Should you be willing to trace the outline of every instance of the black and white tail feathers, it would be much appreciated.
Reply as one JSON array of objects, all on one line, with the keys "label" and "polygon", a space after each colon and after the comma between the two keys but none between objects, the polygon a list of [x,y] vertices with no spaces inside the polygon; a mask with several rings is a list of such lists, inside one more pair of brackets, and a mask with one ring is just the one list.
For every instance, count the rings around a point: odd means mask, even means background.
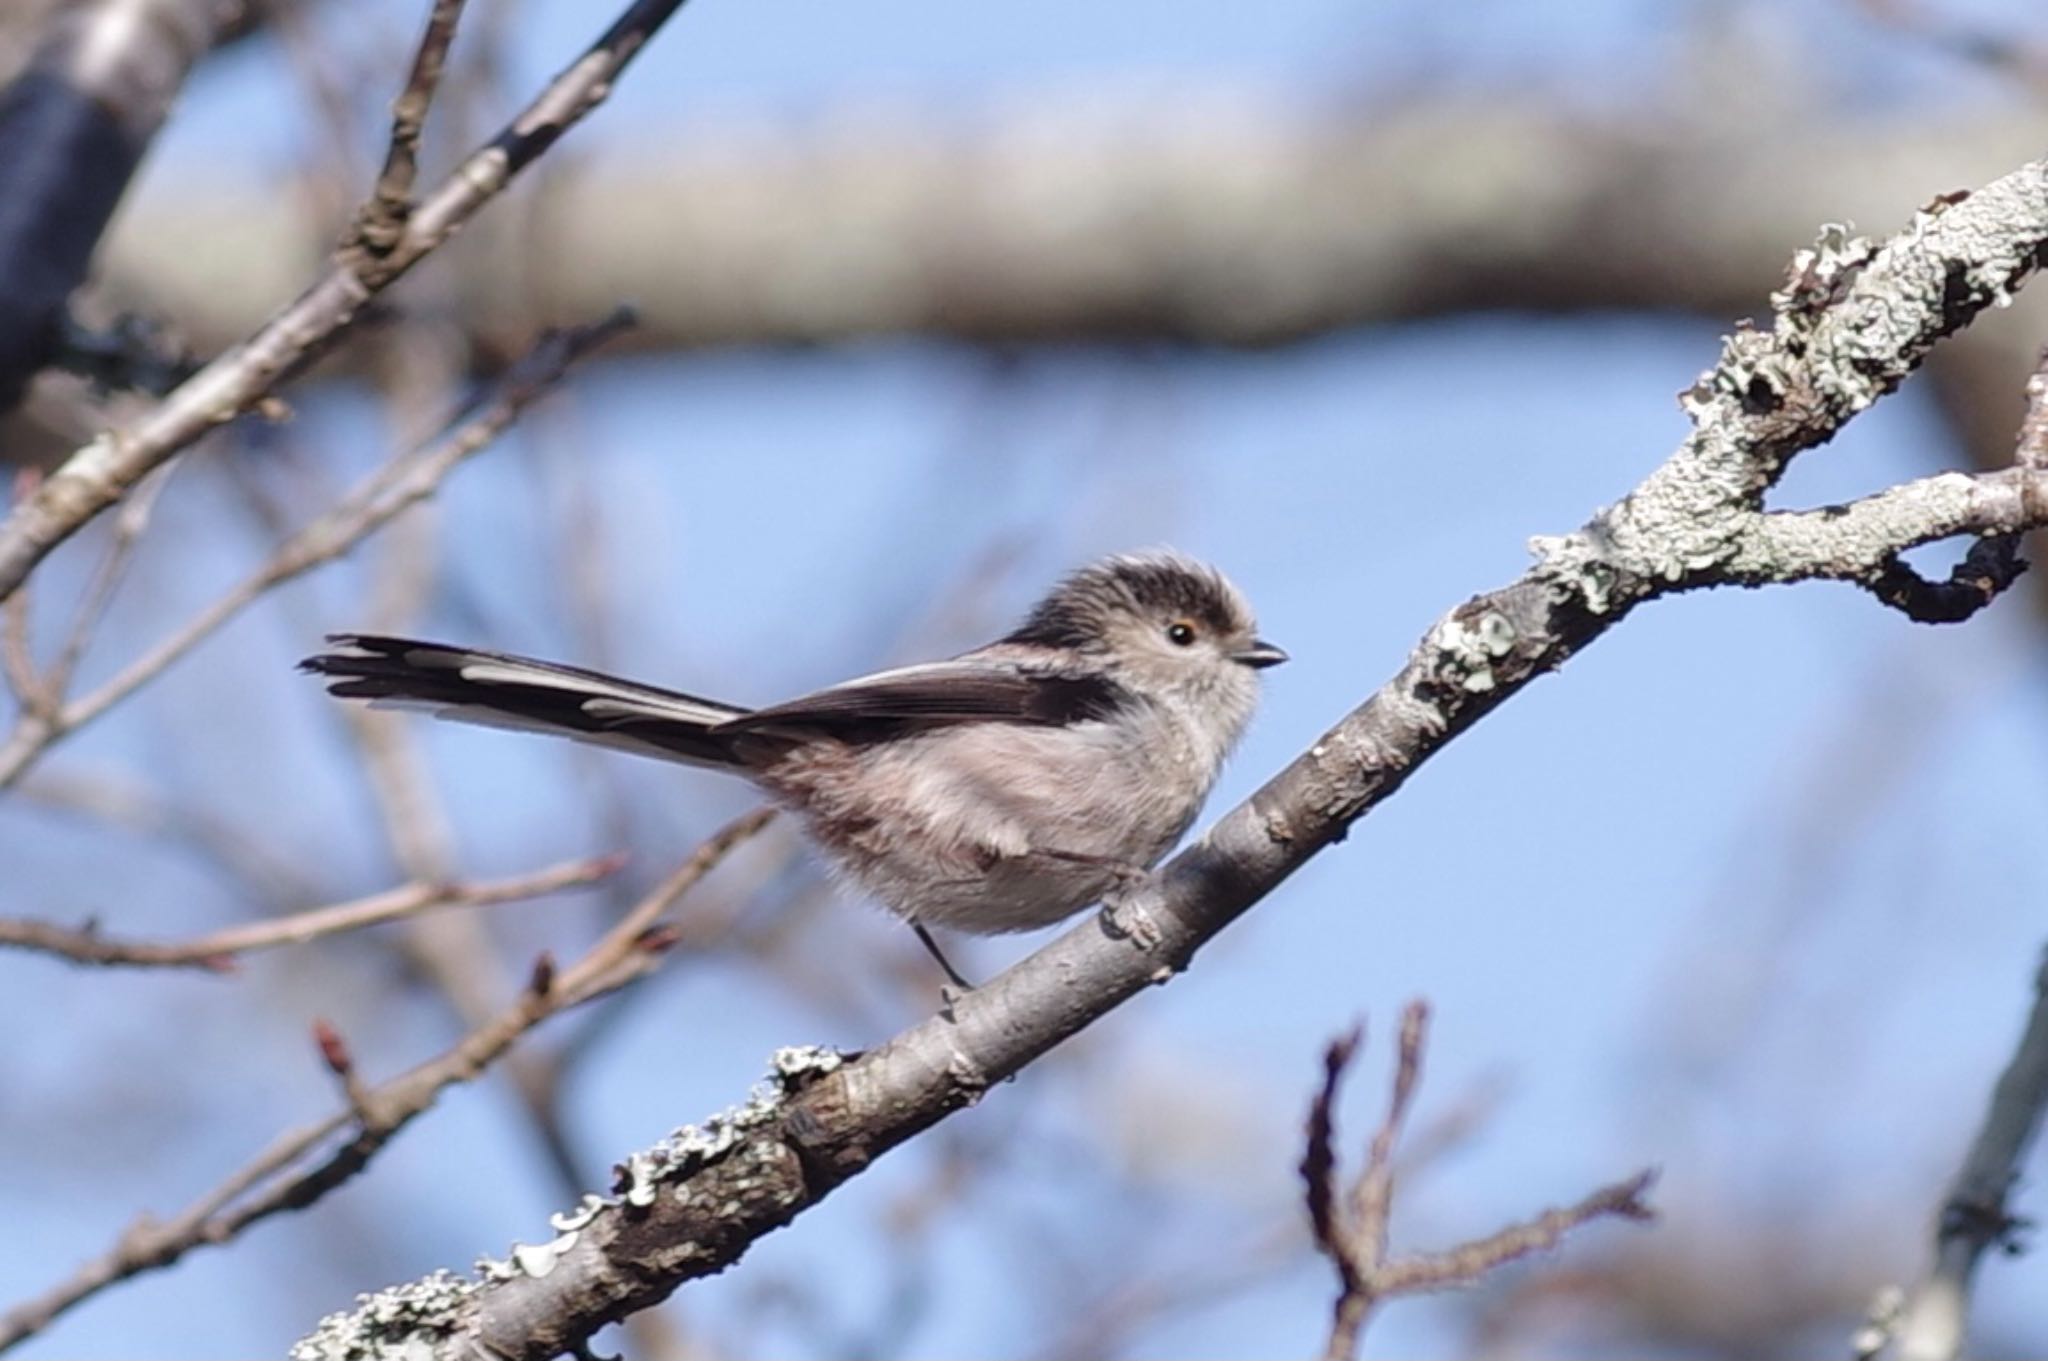
[{"label": "black and white tail feathers", "polygon": [[327,688],[334,696],[370,700],[374,706],[410,709],[466,723],[554,734],[657,758],[711,766],[741,765],[733,747],[735,733],[718,734],[717,728],[751,711],[578,668],[511,655],[424,641],[363,634],[333,634],[326,639],[337,650],[307,658],[299,668],[331,679]]}]

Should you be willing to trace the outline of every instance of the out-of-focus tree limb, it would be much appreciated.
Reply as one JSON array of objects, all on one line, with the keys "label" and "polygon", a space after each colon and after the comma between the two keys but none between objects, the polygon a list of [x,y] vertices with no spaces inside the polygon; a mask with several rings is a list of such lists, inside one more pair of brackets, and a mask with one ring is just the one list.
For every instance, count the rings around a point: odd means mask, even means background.
[{"label": "out-of-focus tree limb", "polygon": [[2048,1112],[2048,954],[2044,954],[2034,980],[2034,998],[2021,1038],[1994,1089],[1983,1120],[1937,1218],[1933,1267],[1908,1296],[1894,1332],[1897,1361],[1951,1361],[1962,1353],[1966,1336],[1971,1285],[1976,1268],[1986,1250],[2011,1243],[2021,1223],[2008,1207],[2008,1197]]},{"label": "out-of-focus tree limb", "polygon": [[1538,563],[1514,582],[1461,604],[1431,627],[1398,674],[1104,917],[1083,922],[936,1016],[847,1062],[778,1061],[776,1087],[702,1129],[687,1128],[623,1163],[612,1200],[588,1199],[554,1241],[466,1279],[443,1273],[372,1297],[359,1311],[331,1316],[293,1351],[296,1359],[430,1355],[532,1361],[579,1350],[599,1327],[662,1299],[684,1282],[721,1270],[885,1153],[949,1115],[1148,987],[1171,980],[1203,945],[1396,790],[1418,765],[1536,678],[1553,671],[1643,603],[1676,591],[1819,577],[1869,584],[1873,562],[1935,536],[1985,536],[2048,523],[2048,473],[2024,467],[1996,488],[1958,472],[1895,489],[1847,514],[1766,512],[1762,503],[1793,461],[1896,387],[1942,338],[2019,289],[2048,250],[2048,162],[2035,161],[1964,198],[1935,206],[1882,246],[1826,230],[1773,297],[1772,329],[1738,330],[1684,401],[1694,428],[1680,448],[1633,490],[1573,533],[1537,542]]},{"label": "out-of-focus tree limb", "polygon": [[191,69],[212,47],[246,29],[260,15],[263,0],[89,0],[52,9],[45,16],[45,32],[28,61],[0,90],[0,412],[12,407],[29,377],[51,360],[66,299],[85,279],[88,263],[131,178]]},{"label": "out-of-focus tree limb", "polygon": [[[1348,326],[1477,310],[1667,309],[1723,318],[1748,313],[1816,221],[1894,222],[1938,191],[1981,181],[2037,153],[2027,119],[1778,119],[1768,133],[1658,110],[1606,121],[1533,100],[1448,101],[1379,108],[1327,108],[1274,96],[1180,89],[1164,96],[1059,94],[972,114],[853,104],[800,124],[700,121],[657,150],[639,145],[580,167],[533,231],[481,234],[454,260],[461,318],[481,354],[507,354],[532,327],[531,298],[571,314],[630,296],[647,323],[631,343],[649,349],[815,341],[892,331],[988,341],[1157,338],[1260,345]],[[264,186],[211,183],[153,202],[117,226],[106,253],[109,292],[119,304],[170,318],[203,351],[244,336],[298,277],[318,230],[275,205]],[[2018,417],[2018,382],[2043,329],[2048,304],[2033,302],[1979,325],[1934,361],[1937,392],[1986,459],[2001,461]]]},{"label": "out-of-focus tree limb", "polygon": [[174,942],[132,941],[105,936],[94,926],[75,928],[37,920],[0,918],[0,946],[37,951],[81,964],[110,966],[183,967],[230,971],[241,954],[297,944],[452,907],[474,907],[521,901],[597,882],[620,867],[622,856],[609,855],[567,862],[524,875],[499,880],[441,883],[414,882],[366,897],[218,930],[197,938]]},{"label": "out-of-focus tree limb", "polygon": [[446,242],[529,165],[607,98],[618,76],[685,0],[633,0],[605,32],[490,141],[470,154],[455,171],[411,208],[400,236],[385,249],[343,248],[328,271],[250,336],[184,382],[135,422],[107,433],[75,452],[0,522],[0,600],[14,593],[49,551],[129,491],[138,481],[211,429],[251,408],[348,330],[370,299]]}]

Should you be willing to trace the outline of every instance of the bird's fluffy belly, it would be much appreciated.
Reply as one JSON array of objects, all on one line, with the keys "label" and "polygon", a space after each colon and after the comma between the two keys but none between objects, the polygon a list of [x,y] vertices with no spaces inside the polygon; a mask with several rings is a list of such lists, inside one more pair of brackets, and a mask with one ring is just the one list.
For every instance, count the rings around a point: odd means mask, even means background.
[{"label": "bird's fluffy belly", "polygon": [[989,724],[942,729],[916,739],[864,748],[811,746],[768,773],[763,780],[806,815],[814,838],[848,877],[891,910],[920,923],[979,933],[1027,930],[1052,924],[1101,899],[1116,883],[1116,871],[1060,857],[1092,857],[1147,869],[1185,832],[1199,800],[1161,798],[1160,789],[1187,786],[1152,772],[1160,748],[1107,725],[1043,728]]}]

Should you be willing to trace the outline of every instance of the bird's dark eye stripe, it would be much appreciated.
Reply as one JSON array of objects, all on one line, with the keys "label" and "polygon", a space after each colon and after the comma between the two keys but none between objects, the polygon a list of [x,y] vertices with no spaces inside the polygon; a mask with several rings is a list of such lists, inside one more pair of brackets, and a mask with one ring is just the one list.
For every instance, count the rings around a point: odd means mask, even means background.
[{"label": "bird's dark eye stripe", "polygon": [[1187,621],[1176,621],[1167,628],[1167,638],[1176,645],[1184,647],[1192,644],[1196,638],[1196,630]]}]

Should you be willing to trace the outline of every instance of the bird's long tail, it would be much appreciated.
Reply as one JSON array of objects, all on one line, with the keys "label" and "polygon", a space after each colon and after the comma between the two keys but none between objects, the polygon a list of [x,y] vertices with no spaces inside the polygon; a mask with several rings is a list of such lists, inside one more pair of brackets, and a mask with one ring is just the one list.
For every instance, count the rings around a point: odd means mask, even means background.
[{"label": "bird's long tail", "polygon": [[668,760],[714,766],[742,764],[733,747],[735,735],[719,736],[717,727],[750,711],[577,668],[516,656],[425,641],[361,634],[334,634],[326,639],[336,650],[304,659],[299,669],[330,678],[328,692],[339,697],[369,700],[374,706],[411,709],[462,722],[552,734]]}]

